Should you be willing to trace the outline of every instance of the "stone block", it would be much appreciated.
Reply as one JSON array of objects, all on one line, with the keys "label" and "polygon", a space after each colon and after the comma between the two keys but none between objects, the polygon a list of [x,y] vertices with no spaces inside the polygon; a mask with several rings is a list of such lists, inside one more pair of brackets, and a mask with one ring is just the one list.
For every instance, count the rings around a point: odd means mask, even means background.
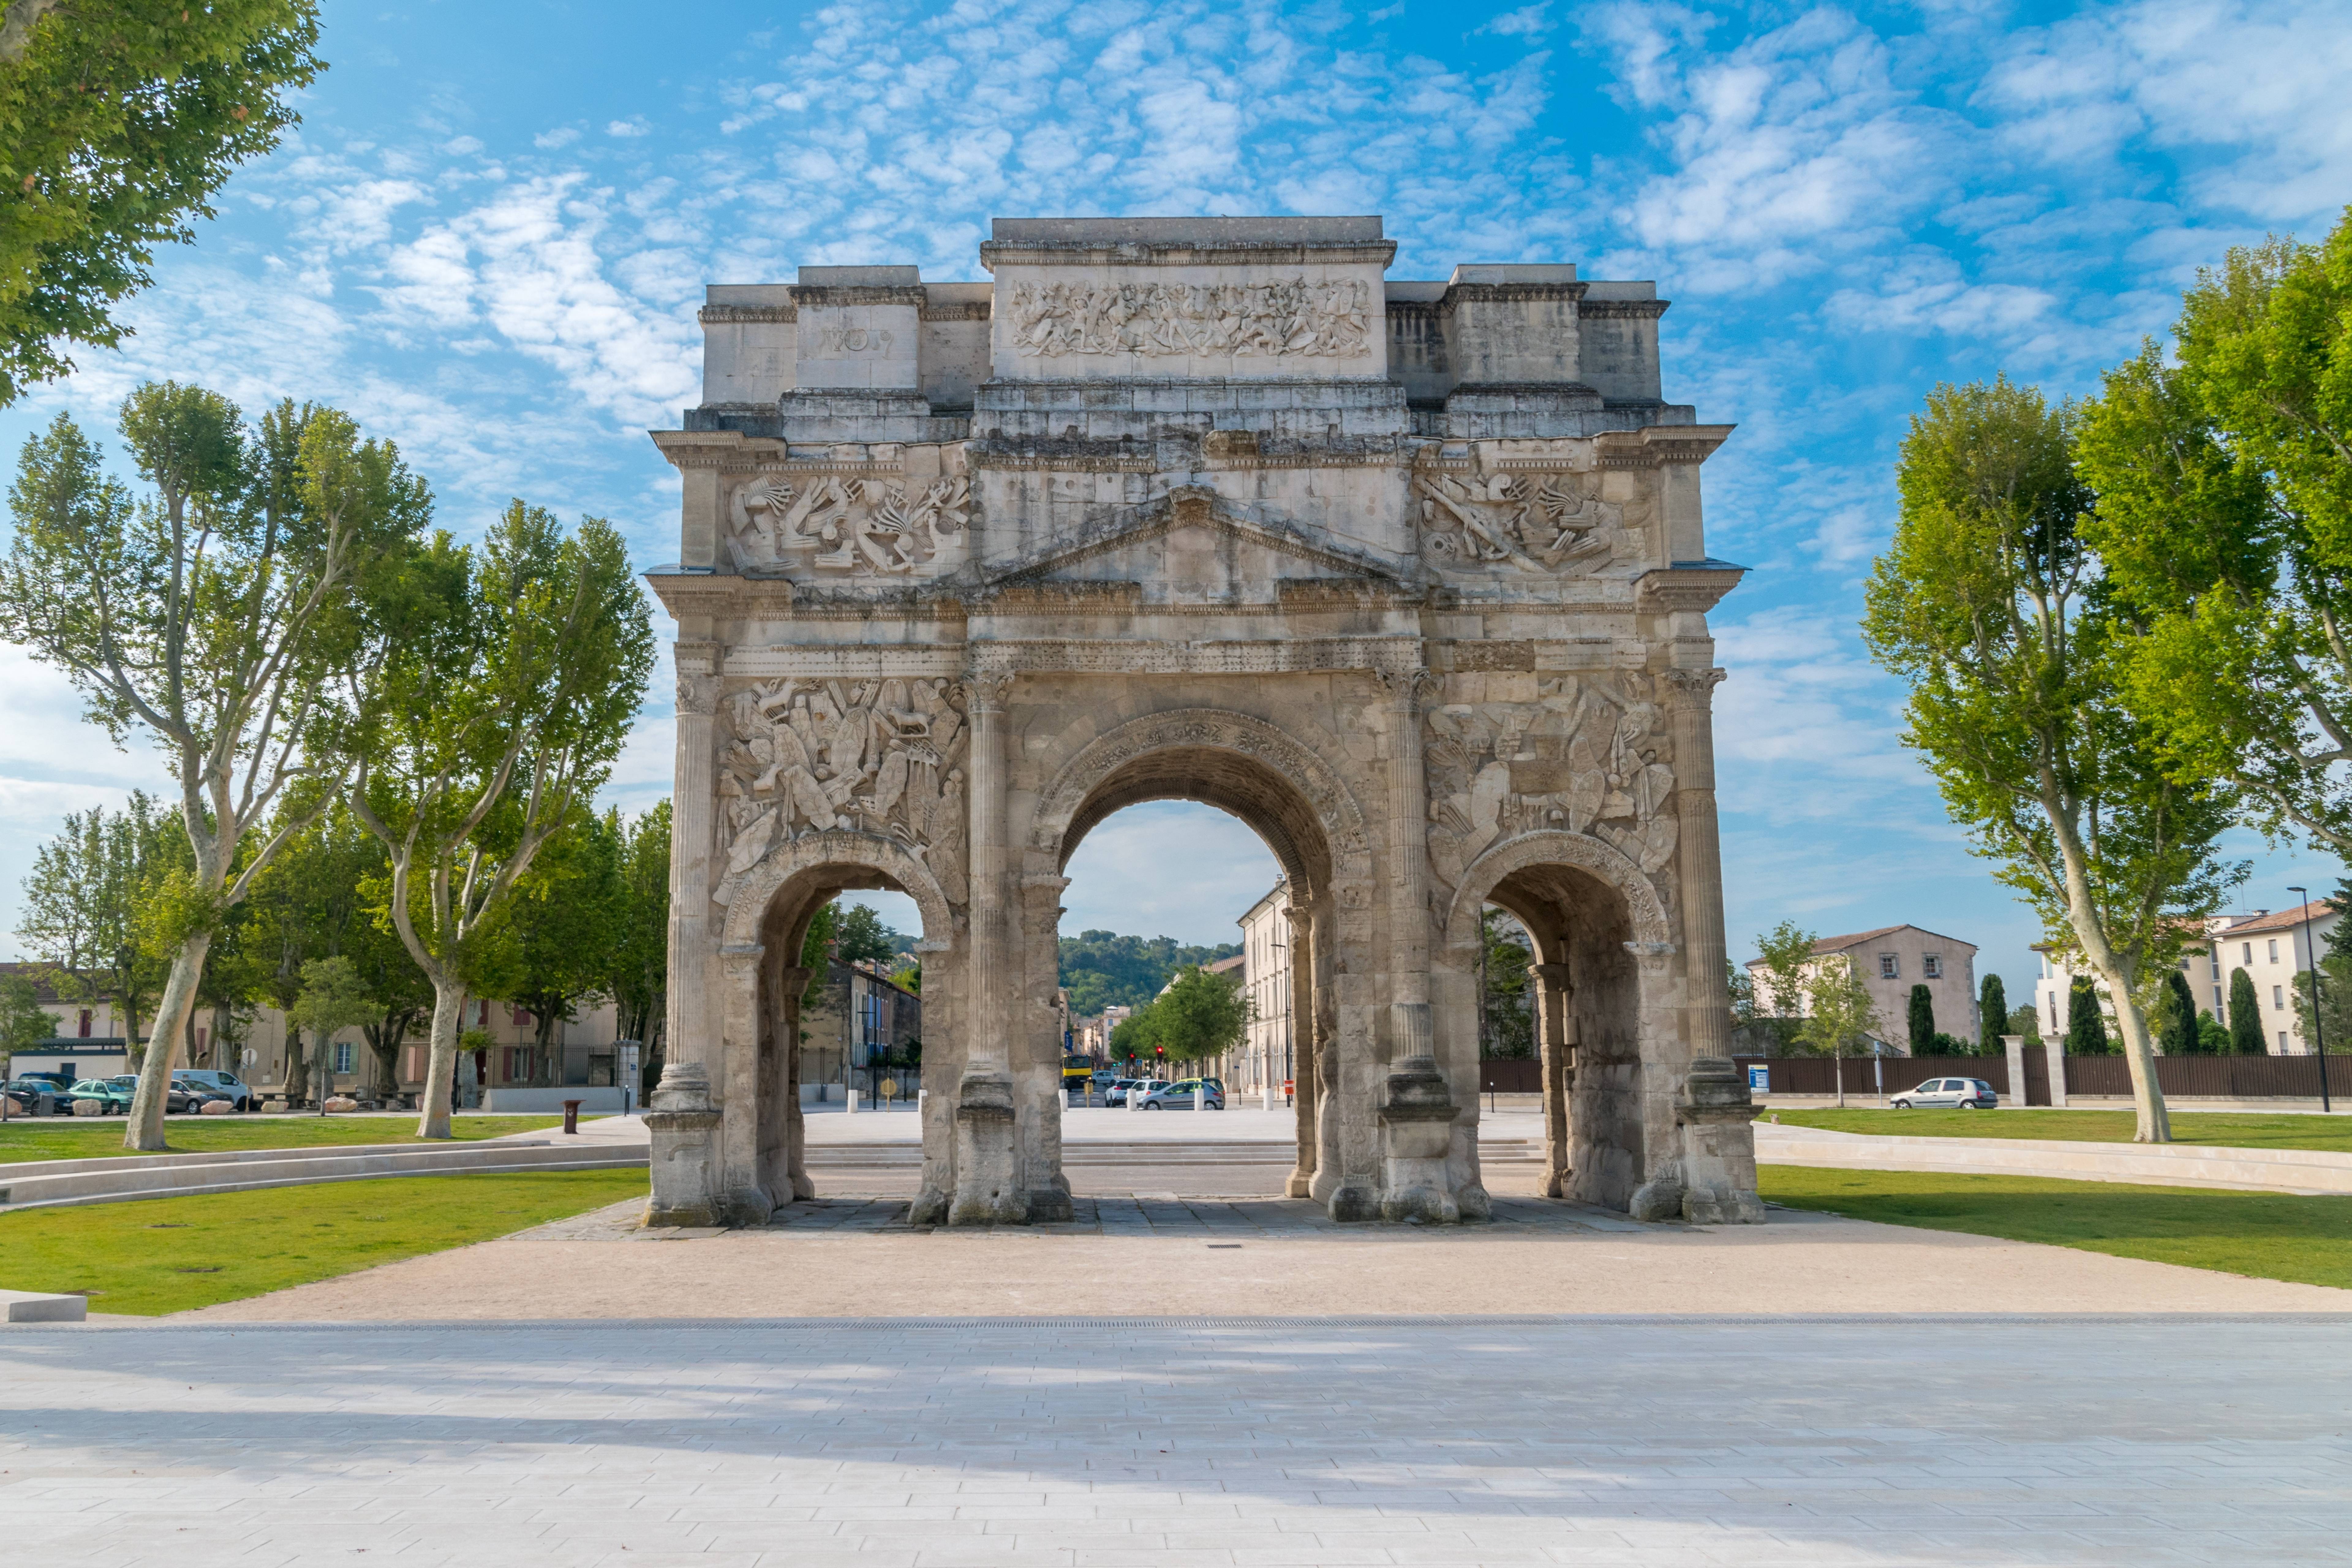
[{"label": "stone block", "polygon": [[324,1103],[324,1110],[330,1113],[344,1113],[359,1110],[360,1105],[357,1100],[343,1095],[336,1095],[329,1097]]},{"label": "stone block", "polygon": [[209,1116],[222,1116],[233,1114],[236,1109],[231,1101],[225,1100],[213,1100],[202,1103],[199,1113]]},{"label": "stone block", "polygon": [[12,1323],[48,1322],[84,1322],[87,1319],[87,1298],[81,1295],[31,1292],[0,1289],[0,1305],[5,1305],[5,1321]]},{"label": "stone block", "polygon": [[98,1117],[106,1114],[106,1107],[102,1101],[92,1100],[78,1100],[72,1102],[72,1114],[78,1117]]}]

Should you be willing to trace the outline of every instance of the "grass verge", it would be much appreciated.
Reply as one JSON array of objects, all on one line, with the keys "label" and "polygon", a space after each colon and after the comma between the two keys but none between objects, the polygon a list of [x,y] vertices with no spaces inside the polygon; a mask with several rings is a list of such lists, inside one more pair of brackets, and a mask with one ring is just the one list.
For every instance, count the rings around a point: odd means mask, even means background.
[{"label": "grass verge", "polygon": [[[165,1125],[169,1153],[339,1145],[423,1142],[414,1136],[415,1119],[324,1117],[208,1118],[182,1116],[169,1119]],[[40,1118],[0,1123],[0,1164],[35,1161],[123,1156],[123,1118],[87,1119]],[[458,1141],[476,1141],[562,1125],[561,1116],[461,1115],[453,1119],[453,1137]]]},{"label": "grass verge", "polygon": [[2021,1176],[1843,1170],[1759,1164],[1759,1192],[1768,1201],[1802,1209],[1833,1212],[1858,1219],[2045,1244],[2266,1279],[2352,1289],[2352,1196],[2308,1196],[2111,1184]]},{"label": "grass verge", "polygon": [[159,1315],[238,1300],[502,1236],[647,1193],[647,1173],[625,1170],[499,1173],[396,1178],[32,1211],[0,1216],[0,1288],[50,1292],[87,1292],[94,1312]]},{"label": "grass verge", "polygon": [[[1994,1138],[2093,1142],[2131,1142],[2136,1121],[2130,1110],[2001,1109],[1991,1111],[1873,1109],[1774,1110],[1767,1105],[1763,1114],[1778,1116],[1781,1124],[1874,1135]],[[2173,1112],[2170,1121],[2175,1142],[2190,1144],[2352,1152],[2352,1117],[2242,1112]]]}]

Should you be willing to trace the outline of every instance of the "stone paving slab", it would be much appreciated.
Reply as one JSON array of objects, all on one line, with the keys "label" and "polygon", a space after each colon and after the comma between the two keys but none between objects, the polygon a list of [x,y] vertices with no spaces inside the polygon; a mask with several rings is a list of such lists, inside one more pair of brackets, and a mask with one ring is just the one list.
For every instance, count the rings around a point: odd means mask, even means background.
[{"label": "stone paving slab", "polygon": [[21,1329],[0,1340],[0,1519],[15,1561],[60,1568],[388,1562],[466,1568],[1020,1564],[1326,1568],[1520,1564],[2074,1568],[2083,1564],[2352,1564],[2352,1316],[2142,1318],[2108,1316],[1389,1319],[849,1321],[349,1324]]}]

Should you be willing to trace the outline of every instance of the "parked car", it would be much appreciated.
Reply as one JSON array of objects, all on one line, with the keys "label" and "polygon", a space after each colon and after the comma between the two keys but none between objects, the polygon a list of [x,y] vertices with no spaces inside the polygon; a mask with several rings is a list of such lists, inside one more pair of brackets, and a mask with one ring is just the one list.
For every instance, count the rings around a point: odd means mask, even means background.
[{"label": "parked car", "polygon": [[1965,1110],[1993,1109],[1999,1104],[1998,1095],[1986,1080],[1969,1079],[1947,1078],[1927,1080],[1914,1088],[1891,1097],[1890,1103],[1895,1109],[1958,1108]]},{"label": "parked car", "polygon": [[68,1092],[68,1111],[73,1101],[94,1100],[100,1102],[102,1114],[126,1113],[131,1103],[131,1088],[119,1086],[115,1080],[101,1079],[88,1079],[75,1083]]},{"label": "parked car", "polygon": [[60,1109],[60,1087],[45,1078],[21,1078],[6,1083],[0,1091],[16,1103],[17,1113],[32,1115],[57,1114]]},{"label": "parked car", "polygon": [[[176,1079],[167,1089],[165,1095],[165,1110],[167,1114],[179,1114],[194,1112],[200,1110],[201,1099],[196,1092],[178,1082]],[[121,1088],[127,1100],[135,1094],[138,1083],[138,1074],[125,1074],[113,1077],[108,1081]]]},{"label": "parked car", "polygon": [[1163,1084],[1147,1092],[1140,1108],[1144,1110],[1176,1109],[1190,1110],[1193,1108],[1193,1092],[1196,1088],[1202,1089],[1203,1109],[1221,1110],[1225,1108],[1223,1089],[1218,1080],[1192,1079]]},{"label": "parked car", "polygon": [[1118,1076],[1114,1068],[1104,1068],[1096,1069],[1092,1076],[1093,1081],[1097,1088],[1103,1088],[1118,1081]]},{"label": "parked car", "polygon": [[227,1099],[237,1111],[250,1111],[256,1103],[250,1088],[230,1072],[201,1069],[184,1069],[174,1073],[175,1081],[185,1084],[205,1100]]}]

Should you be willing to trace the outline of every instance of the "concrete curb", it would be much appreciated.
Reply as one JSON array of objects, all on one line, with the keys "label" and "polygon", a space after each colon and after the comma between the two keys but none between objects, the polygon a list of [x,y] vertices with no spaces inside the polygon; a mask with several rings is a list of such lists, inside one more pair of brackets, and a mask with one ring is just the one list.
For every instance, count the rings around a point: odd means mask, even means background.
[{"label": "concrete curb", "polygon": [[331,1146],[291,1150],[246,1150],[203,1153],[31,1163],[0,1167],[0,1214],[43,1208],[394,1177],[512,1172],[646,1168],[649,1159],[644,1147],[588,1147],[541,1141],[525,1143]]}]

